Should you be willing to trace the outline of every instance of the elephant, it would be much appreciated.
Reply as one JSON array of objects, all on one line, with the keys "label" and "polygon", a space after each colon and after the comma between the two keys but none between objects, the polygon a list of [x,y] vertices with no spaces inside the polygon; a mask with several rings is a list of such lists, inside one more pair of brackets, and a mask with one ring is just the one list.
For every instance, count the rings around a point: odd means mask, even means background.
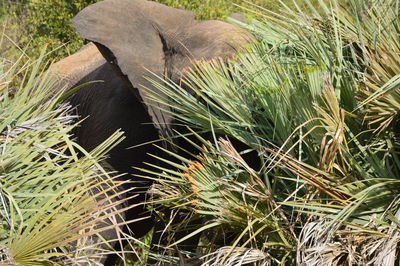
[{"label": "elephant", "polygon": [[[196,21],[194,12],[169,7],[152,1],[142,0],[106,0],[86,7],[71,20],[79,35],[91,42],[76,53],[54,64],[51,69],[63,85],[70,89],[86,83],[67,100],[75,107],[78,115],[85,120],[73,131],[78,143],[89,152],[117,130],[121,129],[124,133],[124,140],[109,152],[107,162],[126,179],[132,180],[136,191],[142,192],[128,202],[139,206],[129,209],[126,213],[127,220],[135,219],[139,220],[129,226],[129,230],[137,238],[141,237],[154,227],[154,217],[145,211],[146,207],[141,203],[146,201],[146,189],[153,183],[148,179],[139,177],[146,174],[141,170],[148,165],[159,165],[163,163],[156,157],[163,156],[159,148],[151,144],[156,141],[166,149],[174,149],[167,139],[180,146],[180,139],[174,139],[174,119],[166,106],[162,106],[149,98],[148,90],[157,90],[147,78],[156,76],[166,78],[178,83],[185,75],[185,71],[194,67],[197,63],[216,58],[227,60],[234,58],[238,51],[255,40],[253,36],[238,26],[218,20]],[[113,259],[108,259],[106,264],[113,264]]]}]

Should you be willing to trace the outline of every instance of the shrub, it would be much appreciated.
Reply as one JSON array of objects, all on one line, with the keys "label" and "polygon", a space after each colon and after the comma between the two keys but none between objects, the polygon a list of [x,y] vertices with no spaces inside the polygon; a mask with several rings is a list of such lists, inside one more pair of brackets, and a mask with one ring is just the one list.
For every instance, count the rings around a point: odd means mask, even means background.
[{"label": "shrub", "polygon": [[[9,3],[12,19],[20,21],[25,38],[18,42],[20,46],[25,47],[30,42],[28,53],[30,56],[37,57],[40,53],[40,47],[46,44],[50,50],[56,49],[57,50],[52,53],[52,58],[57,58],[64,57],[78,50],[84,44],[84,40],[79,37],[73,28],[71,22],[71,18],[82,9],[88,5],[96,2],[96,0],[79,0],[75,1],[59,0],[28,0]],[[66,46],[60,49],[57,49],[64,45]]]}]

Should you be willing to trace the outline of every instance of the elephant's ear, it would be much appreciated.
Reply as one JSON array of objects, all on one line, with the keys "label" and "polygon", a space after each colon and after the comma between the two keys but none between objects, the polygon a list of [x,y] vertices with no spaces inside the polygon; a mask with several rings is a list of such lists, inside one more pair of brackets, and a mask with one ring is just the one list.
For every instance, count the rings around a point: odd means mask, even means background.
[{"label": "elephant's ear", "polygon": [[142,77],[149,73],[147,70],[159,75],[163,74],[164,68],[164,52],[163,41],[161,31],[167,29],[172,32],[179,32],[179,28],[184,27],[193,22],[195,16],[192,12],[168,7],[152,1],[138,0],[106,0],[89,6],[81,11],[73,20],[74,26],[83,38],[87,39],[105,46],[114,55],[109,55],[106,59],[115,59],[117,64],[120,68],[123,74],[127,75],[133,86],[137,88],[142,82],[145,83]]},{"label": "elephant's ear", "polygon": [[[151,86],[145,77],[151,72],[162,77],[165,71],[166,65],[165,59],[167,50],[162,33],[166,30],[171,33],[183,31],[180,29],[194,23],[195,14],[189,11],[172,8],[162,5],[152,1],[138,0],[106,0],[89,6],[80,12],[73,20],[74,26],[83,38],[90,40],[98,44],[99,49],[108,61],[113,64],[118,66],[121,72],[128,77],[134,89],[149,106],[155,103],[146,100],[146,93],[142,86]],[[150,107],[149,112],[152,117],[154,123],[166,123],[164,114]]]}]

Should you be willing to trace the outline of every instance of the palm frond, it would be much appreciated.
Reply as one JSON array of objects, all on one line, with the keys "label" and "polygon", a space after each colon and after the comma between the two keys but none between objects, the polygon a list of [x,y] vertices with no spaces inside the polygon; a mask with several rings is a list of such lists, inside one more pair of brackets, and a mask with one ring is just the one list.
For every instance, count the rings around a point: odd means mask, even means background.
[{"label": "palm frond", "polygon": [[[400,162],[398,158],[399,113],[398,78],[399,0],[386,0],[375,2],[352,0],[343,3],[336,0],[324,1],[304,1],[310,9],[290,8],[281,1],[282,10],[279,14],[260,7],[255,11],[259,19],[245,26],[256,35],[259,41],[233,61],[227,62],[216,60],[201,63],[188,74],[183,87],[170,81],[154,80],[159,93],[153,91],[151,98],[169,107],[179,123],[188,124],[194,130],[213,132],[214,144],[197,135],[203,146],[196,146],[200,154],[194,162],[182,161],[183,165],[174,173],[167,173],[154,190],[158,201],[174,208],[188,210],[207,220],[217,222],[215,228],[220,227],[236,233],[228,245],[236,248],[261,250],[270,255],[269,259],[281,263],[294,261],[314,264],[335,265],[342,263],[387,263],[396,254],[397,226],[393,215],[397,210],[393,203],[398,197]],[[260,168],[252,169],[241,154],[224,137],[241,141],[253,152],[253,160],[261,162]],[[219,254],[218,249],[224,247],[212,241],[203,251],[207,254]],[[389,254],[384,262],[382,253]],[[372,249],[362,249],[363,244]]]},{"label": "palm frond", "polygon": [[[133,239],[121,233],[121,228],[125,224],[123,212],[131,206],[125,206],[127,190],[122,189],[123,182],[117,180],[117,175],[103,169],[103,155],[121,140],[122,132],[117,132],[89,154],[72,140],[71,130],[76,126],[76,117],[71,114],[71,107],[67,104],[57,104],[62,92],[55,87],[56,82],[40,70],[44,58],[43,53],[38,61],[32,64],[30,69],[21,70],[19,62],[5,65],[5,59],[0,59],[0,198],[0,244],[1,250],[0,263],[28,265],[40,265],[44,263],[68,264],[97,263],[104,259],[106,254],[114,252],[115,243],[125,238]],[[16,88],[13,78],[23,75],[21,85]]]}]

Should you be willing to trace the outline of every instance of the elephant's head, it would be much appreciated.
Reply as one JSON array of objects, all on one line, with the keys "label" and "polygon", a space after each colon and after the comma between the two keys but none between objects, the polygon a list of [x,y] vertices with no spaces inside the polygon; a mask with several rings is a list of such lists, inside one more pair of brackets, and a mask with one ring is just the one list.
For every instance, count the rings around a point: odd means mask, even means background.
[{"label": "elephant's head", "polygon": [[108,0],[91,5],[84,9],[73,19],[73,23],[78,32],[85,38],[94,42],[108,62],[114,65],[117,72],[124,76],[126,80],[130,82],[132,90],[140,100],[145,102],[153,121],[164,136],[168,135],[171,118],[165,112],[153,107],[155,103],[146,98],[146,91],[143,87],[152,88],[151,84],[146,77],[151,76],[151,73],[170,78],[177,83],[182,76],[182,72],[189,67],[193,66],[197,61],[208,60],[218,57],[227,59],[233,57],[237,50],[245,44],[253,40],[252,36],[237,26],[221,21],[205,21],[199,22],[195,21],[195,16],[193,12],[168,7],[152,1],[138,0]]}]

